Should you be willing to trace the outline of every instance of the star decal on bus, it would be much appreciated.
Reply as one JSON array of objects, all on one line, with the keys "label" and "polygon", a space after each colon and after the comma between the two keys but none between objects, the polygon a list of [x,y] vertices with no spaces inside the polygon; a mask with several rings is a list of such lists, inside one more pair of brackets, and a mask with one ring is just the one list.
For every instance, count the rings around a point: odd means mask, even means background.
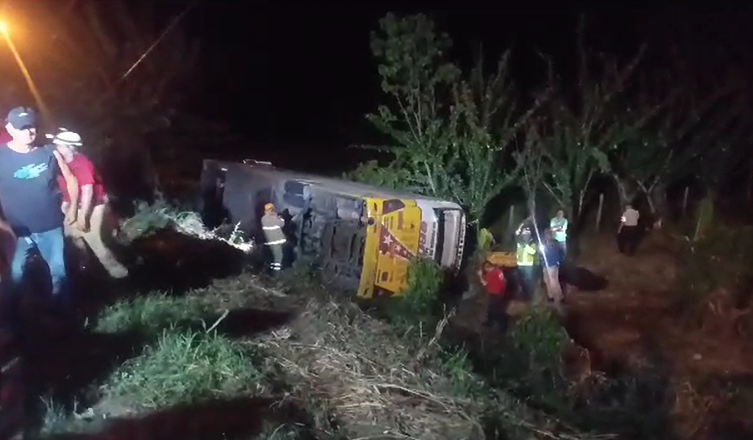
[{"label": "star decal on bus", "polygon": [[386,227],[382,226],[380,233],[380,239],[379,252],[383,255],[388,255],[394,257],[400,258],[405,260],[409,260],[415,257],[415,254],[397,239]]}]

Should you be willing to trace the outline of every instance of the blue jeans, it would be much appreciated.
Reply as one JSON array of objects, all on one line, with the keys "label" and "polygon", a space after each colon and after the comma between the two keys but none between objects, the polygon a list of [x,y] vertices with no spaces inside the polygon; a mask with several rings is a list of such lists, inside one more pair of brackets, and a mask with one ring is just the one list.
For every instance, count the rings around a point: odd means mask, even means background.
[{"label": "blue jeans", "polygon": [[562,255],[562,259],[564,259],[566,257],[567,253],[567,242],[565,241],[557,241],[557,244],[560,246]]},{"label": "blue jeans", "polygon": [[61,312],[68,312],[69,304],[69,293],[64,251],[64,228],[60,227],[46,232],[32,233],[28,236],[18,238],[16,250],[11,263],[11,271],[9,279],[3,281],[3,294],[5,298],[5,303],[0,311],[0,326],[15,326],[18,316],[17,316],[27,259],[32,252],[36,250],[49,267],[51,279],[53,306]]},{"label": "blue jeans", "polygon": [[520,278],[520,291],[523,301],[529,302],[533,299],[536,287],[536,269],[533,265],[529,266],[523,265],[518,266],[518,271]]}]

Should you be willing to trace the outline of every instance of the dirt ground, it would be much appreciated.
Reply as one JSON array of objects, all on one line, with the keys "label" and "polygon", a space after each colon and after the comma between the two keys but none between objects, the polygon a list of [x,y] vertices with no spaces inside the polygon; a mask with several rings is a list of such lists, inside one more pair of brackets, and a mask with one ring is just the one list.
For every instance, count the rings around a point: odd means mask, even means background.
[{"label": "dirt ground", "polygon": [[[574,341],[589,352],[590,364],[583,367],[594,372],[612,373],[629,371],[636,374],[650,370],[655,374],[661,374],[666,382],[667,416],[677,437],[689,440],[753,438],[753,417],[750,409],[753,399],[753,355],[753,344],[746,339],[740,328],[753,317],[753,310],[736,308],[729,293],[722,291],[711,293],[701,306],[693,326],[683,320],[676,306],[678,294],[675,281],[678,275],[677,258],[672,240],[657,233],[645,241],[636,256],[628,257],[618,253],[612,239],[594,238],[584,241],[579,265],[607,278],[610,284],[605,290],[594,292],[569,291],[566,326]],[[467,326],[480,327],[485,307],[483,295],[465,301],[457,318]],[[513,304],[510,314],[518,314],[522,308],[520,304]]]}]

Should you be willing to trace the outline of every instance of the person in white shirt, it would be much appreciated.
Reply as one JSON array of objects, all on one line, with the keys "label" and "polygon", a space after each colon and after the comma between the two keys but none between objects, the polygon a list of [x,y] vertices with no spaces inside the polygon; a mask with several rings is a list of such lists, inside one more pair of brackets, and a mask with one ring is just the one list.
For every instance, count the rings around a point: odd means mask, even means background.
[{"label": "person in white shirt", "polygon": [[638,224],[640,216],[639,211],[635,210],[631,204],[627,204],[622,215],[617,238],[619,251],[628,255],[634,255],[637,249],[637,246],[640,239],[640,230]]},{"label": "person in white shirt", "polygon": [[563,256],[566,255],[567,249],[567,239],[568,221],[566,217],[565,219],[564,211],[560,209],[556,213],[555,217],[550,220],[550,228],[553,234],[553,238],[556,243],[560,246]]}]

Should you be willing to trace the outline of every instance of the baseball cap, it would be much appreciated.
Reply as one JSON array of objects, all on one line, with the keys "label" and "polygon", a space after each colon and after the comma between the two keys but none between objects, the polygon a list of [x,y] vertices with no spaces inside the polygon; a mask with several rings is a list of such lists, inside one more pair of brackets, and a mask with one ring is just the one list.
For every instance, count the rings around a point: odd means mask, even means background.
[{"label": "baseball cap", "polygon": [[18,130],[29,128],[36,128],[36,112],[30,107],[21,106],[12,109],[8,114],[6,120],[12,127]]}]

